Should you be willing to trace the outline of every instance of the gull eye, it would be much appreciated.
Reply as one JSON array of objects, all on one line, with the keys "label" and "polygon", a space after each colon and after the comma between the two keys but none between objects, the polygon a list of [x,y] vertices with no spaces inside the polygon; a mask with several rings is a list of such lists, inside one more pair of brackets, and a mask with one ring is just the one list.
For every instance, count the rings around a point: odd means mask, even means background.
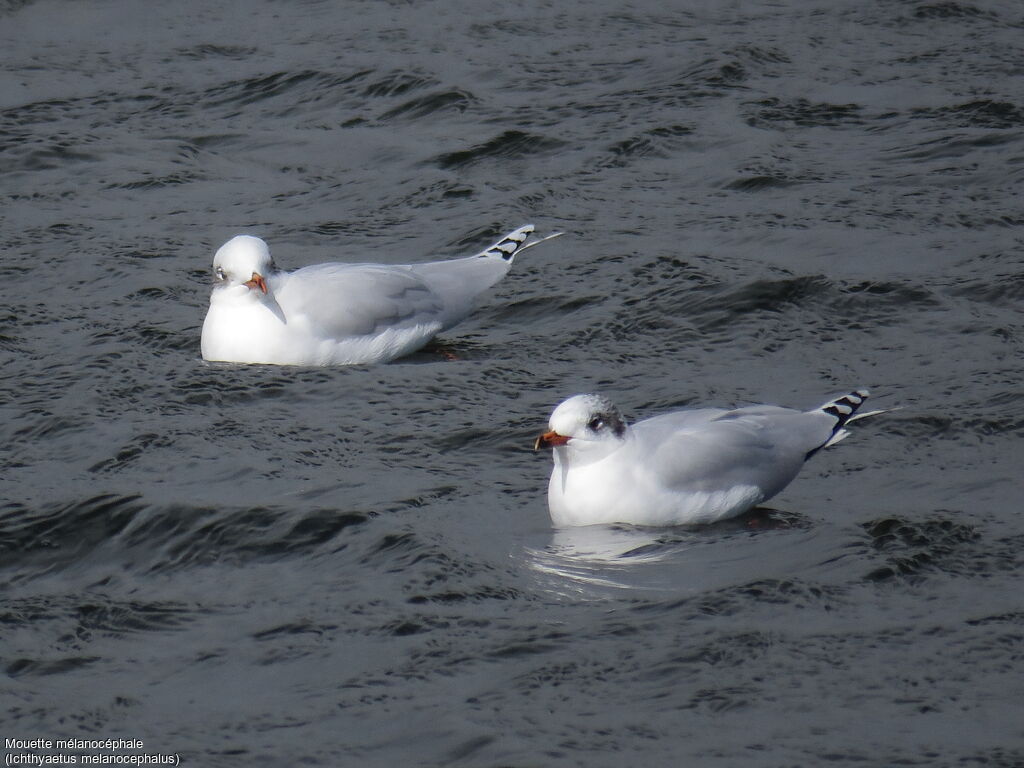
[{"label": "gull eye", "polygon": [[226,275],[222,267],[215,267],[215,278],[220,281],[226,280]]},{"label": "gull eye", "polygon": [[595,416],[587,425],[589,429],[595,432],[599,431],[604,425],[604,419],[600,416]]}]

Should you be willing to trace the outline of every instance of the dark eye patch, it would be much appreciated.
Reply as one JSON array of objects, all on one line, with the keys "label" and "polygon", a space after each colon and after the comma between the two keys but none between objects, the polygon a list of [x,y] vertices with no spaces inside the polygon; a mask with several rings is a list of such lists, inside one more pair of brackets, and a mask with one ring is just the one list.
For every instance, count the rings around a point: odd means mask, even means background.
[{"label": "dark eye patch", "polygon": [[604,419],[600,416],[595,416],[587,425],[589,429],[596,432],[600,430],[604,425]]}]

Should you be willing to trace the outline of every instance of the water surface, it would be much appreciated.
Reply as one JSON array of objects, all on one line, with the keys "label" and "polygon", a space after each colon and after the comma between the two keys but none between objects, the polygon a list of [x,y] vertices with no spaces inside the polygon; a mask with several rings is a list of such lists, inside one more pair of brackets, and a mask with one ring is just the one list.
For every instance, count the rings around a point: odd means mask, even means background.
[{"label": "water surface", "polygon": [[[184,765],[809,765],[1013,766],[1024,762],[1021,577],[1024,525],[1021,508],[1024,95],[1020,51],[1024,12],[1017,2],[660,3],[300,2],[138,4],[119,0],[46,0],[0,4],[0,410],[0,717],[4,738],[142,738],[148,751],[179,754]],[[555,403],[582,390],[608,393],[633,420],[683,405],[767,402],[808,408],[857,386],[871,387],[875,407],[902,406],[816,458],[766,512],[713,529],[552,531],[544,502],[550,459],[529,449]],[[432,349],[391,365],[318,370],[204,364],[198,350],[213,250],[238,231],[264,236],[281,266],[340,259],[403,262],[466,254],[526,221],[567,236],[526,253],[475,314]]]}]

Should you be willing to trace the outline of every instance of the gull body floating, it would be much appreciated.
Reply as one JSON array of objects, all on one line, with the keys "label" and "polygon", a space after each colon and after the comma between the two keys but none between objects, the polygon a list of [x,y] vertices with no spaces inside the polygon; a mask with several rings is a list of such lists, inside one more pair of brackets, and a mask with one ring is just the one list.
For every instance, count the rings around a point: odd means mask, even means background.
[{"label": "gull body floating", "polygon": [[238,235],[219,248],[214,259],[215,284],[202,330],[201,349],[203,358],[210,361],[315,366],[386,362],[418,350],[439,333],[457,324],[472,311],[479,296],[506,275],[517,253],[562,234],[556,233],[529,241],[535,227],[531,223],[514,230],[478,254],[465,258],[405,265],[324,263],[288,272],[277,269],[266,243],[258,237]]},{"label": "gull body floating", "polygon": [[575,395],[557,406],[549,419],[549,430],[536,439],[535,448],[552,447],[554,464],[548,487],[548,504],[553,523],[558,527],[619,523],[647,526],[706,524],[737,516],[776,495],[794,479],[808,458],[848,436],[847,424],[883,411],[856,414],[869,392],[860,388],[807,412],[765,404],[734,409],[704,408],[672,412],[629,425],[609,398],[593,394]]}]

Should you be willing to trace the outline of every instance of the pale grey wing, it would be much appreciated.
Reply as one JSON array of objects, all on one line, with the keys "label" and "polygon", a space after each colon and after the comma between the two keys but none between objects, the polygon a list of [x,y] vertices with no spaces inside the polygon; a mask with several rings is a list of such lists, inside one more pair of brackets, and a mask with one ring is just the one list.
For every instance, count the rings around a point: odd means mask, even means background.
[{"label": "pale grey wing", "polygon": [[728,409],[714,408],[703,408],[701,409],[690,409],[670,412],[646,419],[633,425],[633,428],[643,430],[649,433],[652,439],[663,441],[668,439],[675,433],[681,430],[697,428],[728,413]]},{"label": "pale grey wing", "polygon": [[525,243],[534,229],[533,224],[527,224],[509,233],[478,254],[465,258],[408,265],[409,269],[421,278],[442,299],[445,308],[444,325],[450,327],[466,316],[473,309],[479,295],[502,279],[508,272],[518,251],[528,247]]},{"label": "pale grey wing", "polygon": [[763,490],[766,498],[772,496],[792,480],[806,459],[808,453],[828,438],[829,430],[826,424],[809,413],[772,406],[757,406],[729,411],[709,411],[680,412],[698,414],[672,424],[671,420],[653,419],[655,428],[642,435],[650,451],[646,464],[663,484],[671,488],[702,491],[720,491],[743,485],[753,485]]},{"label": "pale grey wing", "polygon": [[305,321],[316,334],[330,338],[370,335],[392,328],[436,325],[440,330],[444,304],[422,279],[406,267],[374,264],[350,264],[330,263],[306,267],[281,277],[280,283],[274,286],[275,296],[287,319]]},{"label": "pale grey wing", "polygon": [[444,306],[444,324],[447,328],[458,322],[472,311],[480,294],[501,280],[508,272],[512,262],[499,259],[487,259],[475,256],[466,258],[410,265],[409,268],[429,285],[436,295],[442,298]]}]

